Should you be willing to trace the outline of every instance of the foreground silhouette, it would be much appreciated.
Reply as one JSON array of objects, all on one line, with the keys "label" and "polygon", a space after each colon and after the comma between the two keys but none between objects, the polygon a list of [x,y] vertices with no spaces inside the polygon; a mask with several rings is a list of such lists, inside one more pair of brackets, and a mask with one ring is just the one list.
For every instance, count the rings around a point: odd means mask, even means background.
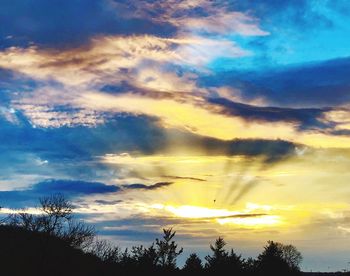
[{"label": "foreground silhouette", "polygon": [[52,276],[65,275],[72,275],[76,276],[85,275],[176,275],[263,275],[301,275],[299,267],[302,257],[299,251],[293,246],[269,241],[259,256],[255,259],[245,259],[232,250],[228,251],[225,248],[226,242],[220,237],[210,246],[211,254],[205,257],[205,263],[194,253],[190,254],[182,269],[178,268],[176,261],[178,256],[183,253],[174,240],[176,232],[171,229],[164,229],[162,238],[154,241],[149,247],[135,246],[124,251],[104,240],[98,240],[92,227],[74,219],[73,214],[73,207],[62,195],[56,195],[40,200],[39,215],[34,215],[24,211],[11,215],[4,219],[0,228],[0,269],[1,275],[48,275]]}]

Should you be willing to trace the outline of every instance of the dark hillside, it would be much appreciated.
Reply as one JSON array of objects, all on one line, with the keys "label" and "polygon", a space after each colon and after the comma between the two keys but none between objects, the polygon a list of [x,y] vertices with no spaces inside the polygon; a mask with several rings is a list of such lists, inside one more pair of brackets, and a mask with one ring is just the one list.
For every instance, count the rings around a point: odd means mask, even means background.
[{"label": "dark hillside", "polygon": [[95,256],[83,252],[79,249],[73,248],[63,240],[43,233],[30,231],[17,227],[2,225],[0,228],[0,242],[1,246],[0,253],[0,263],[1,275],[11,276],[12,275],[19,275],[23,276],[28,275],[66,276],[93,275],[105,275],[106,264],[104,264]]}]

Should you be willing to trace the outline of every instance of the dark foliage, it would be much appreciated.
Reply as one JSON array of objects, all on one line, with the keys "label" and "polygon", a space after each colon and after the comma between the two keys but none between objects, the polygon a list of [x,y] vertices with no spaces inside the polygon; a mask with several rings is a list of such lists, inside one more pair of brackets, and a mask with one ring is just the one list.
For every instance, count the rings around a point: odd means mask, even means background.
[{"label": "dark foliage", "polygon": [[183,272],[186,274],[190,275],[199,274],[203,273],[204,269],[202,262],[202,261],[198,256],[196,253],[192,253],[187,259],[183,268]]},{"label": "dark foliage", "polygon": [[301,255],[292,245],[286,246],[272,241],[268,241],[268,243],[265,247],[263,252],[259,255],[257,261],[256,268],[258,275],[294,275],[299,273],[299,264],[301,260]]}]

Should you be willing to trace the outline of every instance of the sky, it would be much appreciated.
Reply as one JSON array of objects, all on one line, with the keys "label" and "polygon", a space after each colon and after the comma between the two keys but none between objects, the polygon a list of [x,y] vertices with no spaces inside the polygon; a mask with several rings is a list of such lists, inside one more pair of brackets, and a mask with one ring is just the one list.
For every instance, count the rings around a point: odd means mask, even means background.
[{"label": "sky", "polygon": [[14,209],[35,207],[40,197],[60,192],[75,203],[77,216],[95,225],[99,234],[123,247],[150,243],[161,234],[161,228],[173,227],[177,232],[177,241],[185,250],[184,258],[194,250],[204,257],[209,251],[209,244],[221,235],[236,252],[255,257],[269,240],[295,245],[303,254],[302,270],[327,271],[349,269],[350,243],[350,92],[350,6],[348,0],[239,0],[233,1],[190,0],[146,1],[124,0],[50,0],[1,0],[0,7],[0,203],[4,213]]}]

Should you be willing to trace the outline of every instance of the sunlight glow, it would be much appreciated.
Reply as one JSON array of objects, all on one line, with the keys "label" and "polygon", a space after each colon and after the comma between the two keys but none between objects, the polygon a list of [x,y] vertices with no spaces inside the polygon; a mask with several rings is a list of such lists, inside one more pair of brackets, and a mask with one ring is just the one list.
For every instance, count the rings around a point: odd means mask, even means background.
[{"label": "sunlight glow", "polygon": [[164,209],[172,213],[176,216],[186,218],[213,218],[229,216],[236,215],[240,213],[233,211],[229,211],[225,209],[211,209],[203,207],[192,206],[188,206],[184,205],[186,206],[173,207],[175,206],[165,206]]},{"label": "sunlight glow", "polygon": [[[268,226],[278,225],[282,223],[281,217],[276,215],[268,215],[260,214],[249,213],[253,204],[249,203],[248,209],[242,212],[238,211],[230,211],[226,209],[212,209],[204,207],[186,205],[177,207],[169,205],[155,204],[150,207],[155,209],[159,209],[167,211],[178,217],[190,219],[212,219],[221,225],[226,225],[224,224],[233,225],[231,224],[242,226],[242,227],[257,228]],[[270,210],[273,208],[269,206],[264,206],[266,210]],[[257,208],[252,208],[255,210]]]},{"label": "sunlight glow", "polygon": [[280,216],[272,215],[267,215],[265,216],[255,217],[251,217],[239,218],[241,217],[233,218],[229,218],[217,219],[217,222],[222,225],[225,224],[234,224],[249,227],[258,227],[258,228],[267,226],[271,226],[281,224],[281,220]]}]

